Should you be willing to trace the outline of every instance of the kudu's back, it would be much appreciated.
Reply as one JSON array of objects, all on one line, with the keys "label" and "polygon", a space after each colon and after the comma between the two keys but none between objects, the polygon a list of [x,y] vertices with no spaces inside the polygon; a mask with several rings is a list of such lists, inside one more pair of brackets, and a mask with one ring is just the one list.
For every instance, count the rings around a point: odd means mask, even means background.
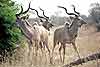
[{"label": "kudu's back", "polygon": [[54,35],[54,45],[56,45],[58,43],[67,43],[65,42],[69,43],[72,39],[71,35],[69,31],[69,26],[65,25],[64,27],[59,28],[55,30]]}]

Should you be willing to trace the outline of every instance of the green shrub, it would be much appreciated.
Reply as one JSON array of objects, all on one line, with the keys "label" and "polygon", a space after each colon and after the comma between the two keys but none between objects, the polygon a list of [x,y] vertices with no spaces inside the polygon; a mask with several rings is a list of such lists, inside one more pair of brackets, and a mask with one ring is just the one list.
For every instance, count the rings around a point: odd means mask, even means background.
[{"label": "green shrub", "polygon": [[7,53],[6,52],[10,53],[12,56],[12,53],[14,49],[15,47],[16,49],[16,44],[19,44],[22,38],[22,36],[21,38],[22,34],[19,28],[17,27],[15,21],[16,23],[16,16],[15,15],[17,11],[16,6],[13,4],[15,3],[9,0],[0,0],[0,56],[1,54],[3,59],[4,56],[7,56]]}]

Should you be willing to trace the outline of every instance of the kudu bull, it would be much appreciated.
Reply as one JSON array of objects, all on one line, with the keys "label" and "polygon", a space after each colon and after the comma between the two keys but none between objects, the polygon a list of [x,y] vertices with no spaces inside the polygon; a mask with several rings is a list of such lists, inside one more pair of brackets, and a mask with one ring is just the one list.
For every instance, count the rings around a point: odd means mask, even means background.
[{"label": "kudu bull", "polygon": [[[32,8],[29,9],[36,11],[37,15],[40,19],[42,24],[39,26],[37,26],[35,27],[39,29],[40,37],[40,43],[39,43],[41,47],[42,48],[40,49],[45,48],[45,45],[50,55],[50,51],[48,45],[48,39],[50,28],[54,25],[47,20],[49,20],[49,16],[48,18],[44,13],[44,11],[45,10],[39,9],[43,11],[43,16],[45,17],[39,16],[38,11]],[[41,20],[43,19],[47,21],[45,21]]]},{"label": "kudu bull", "polygon": [[27,10],[23,12],[23,7],[21,5],[21,12],[18,14],[16,14],[16,19],[17,17],[16,22],[17,24],[25,36],[28,40],[29,46],[28,44],[29,48],[29,54],[30,52],[32,47],[34,42],[35,42],[35,45],[37,47],[36,45],[38,45],[40,40],[40,35],[38,30],[36,29],[34,28],[36,27],[32,27],[32,25],[24,18],[22,17],[24,16],[21,17],[22,14],[26,14],[29,10],[30,8],[30,4],[29,2],[29,6]]},{"label": "kudu bull", "polygon": [[[80,19],[80,16],[79,13],[75,11],[75,7],[74,7],[74,11],[75,13],[68,13],[67,10],[65,7],[62,7],[62,6],[58,6],[59,8],[63,8],[66,12],[68,15],[74,15],[75,17],[70,17],[71,18],[71,22],[73,23],[68,27],[68,24],[67,25],[65,24],[65,26],[61,28],[59,28],[54,31],[54,39],[53,42],[55,43],[53,44],[52,55],[53,55],[54,49],[56,47],[56,44],[58,44],[61,43],[61,45],[59,49],[60,59],[61,59],[61,61],[63,61],[64,64],[64,59],[65,59],[65,47],[66,47],[66,44],[72,44],[76,52],[76,51],[80,60],[80,56],[76,46],[75,41],[77,37],[79,28],[84,24],[86,24],[86,22],[84,20]],[[63,48],[63,60],[61,56],[61,50]],[[77,13],[75,14],[75,13]]]},{"label": "kudu bull", "polygon": [[[44,21],[43,25],[39,26],[40,25],[34,25],[32,28],[32,26],[27,20],[23,19],[24,18],[19,16],[22,14],[24,14],[28,12],[30,10],[28,9],[35,10],[37,14],[37,15],[40,19],[41,18],[47,19],[45,17],[47,16],[43,17],[38,15],[38,11],[30,7],[30,3],[29,2],[29,6],[27,10],[23,12],[23,8],[21,5],[21,12],[18,14],[16,14],[16,19],[17,17],[16,21],[19,26],[26,37],[29,41],[29,48],[30,50],[33,45],[34,42],[35,44],[35,46],[38,50],[39,45],[42,51],[43,46],[47,46],[46,47],[48,50],[50,54],[50,51],[48,45],[48,31],[46,31],[50,29],[49,28],[53,26],[52,24],[48,22],[49,23],[45,23]],[[43,26],[44,24],[45,26],[46,27]],[[43,43],[43,44],[42,45],[42,43]]]}]

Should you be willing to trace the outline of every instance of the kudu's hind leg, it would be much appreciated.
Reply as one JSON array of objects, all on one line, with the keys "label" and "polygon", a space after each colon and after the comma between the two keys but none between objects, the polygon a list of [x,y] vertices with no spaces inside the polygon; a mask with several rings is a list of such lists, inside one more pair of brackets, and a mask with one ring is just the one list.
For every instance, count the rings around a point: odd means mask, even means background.
[{"label": "kudu's hind leg", "polygon": [[38,55],[39,43],[36,39],[35,44],[35,46],[36,50],[35,48],[36,56]]},{"label": "kudu's hind leg", "polygon": [[[45,45],[49,53],[49,59],[50,57],[50,51],[48,46],[48,42],[46,41],[43,42],[44,47]],[[46,60],[47,62],[47,57]],[[45,54],[46,56],[46,53]]]},{"label": "kudu's hind leg", "polygon": [[42,55],[43,54],[43,50],[44,48],[42,42],[40,41],[39,43],[41,51],[42,51]]},{"label": "kudu's hind leg", "polygon": [[59,49],[59,53],[61,62],[62,62],[61,51],[62,47],[62,43]]},{"label": "kudu's hind leg", "polygon": [[49,53],[49,57],[50,55],[50,51],[48,46],[48,42],[43,42],[47,49]]},{"label": "kudu's hind leg", "polygon": [[56,44],[56,41],[54,41],[52,52],[52,57],[53,59],[53,55]]},{"label": "kudu's hind leg", "polygon": [[30,56],[32,50],[33,44],[31,40],[29,40],[28,43],[29,44],[28,47],[29,49],[28,56]]},{"label": "kudu's hind leg", "polygon": [[54,42],[52,52],[52,56],[50,58],[50,63],[53,64],[53,55],[56,44],[55,40]]},{"label": "kudu's hind leg", "polygon": [[74,42],[72,42],[72,44],[74,48],[77,53],[80,60],[81,60],[81,58],[78,51],[76,46]]}]

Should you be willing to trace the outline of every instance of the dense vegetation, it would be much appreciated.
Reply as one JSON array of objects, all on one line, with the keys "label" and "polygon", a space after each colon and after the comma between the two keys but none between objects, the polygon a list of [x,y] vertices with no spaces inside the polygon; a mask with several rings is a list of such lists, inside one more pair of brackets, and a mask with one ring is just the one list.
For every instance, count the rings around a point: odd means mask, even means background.
[{"label": "dense vegetation", "polygon": [[9,55],[7,54],[10,54],[11,56],[14,49],[15,47],[16,49],[16,44],[19,44],[20,43],[21,35],[22,35],[20,30],[19,29],[16,25],[15,23],[16,19],[15,13],[16,15],[17,9],[15,8],[18,8],[14,5],[16,4],[10,0],[0,0],[0,53],[1,57],[0,55],[0,60],[1,62],[1,58],[2,58]]}]

